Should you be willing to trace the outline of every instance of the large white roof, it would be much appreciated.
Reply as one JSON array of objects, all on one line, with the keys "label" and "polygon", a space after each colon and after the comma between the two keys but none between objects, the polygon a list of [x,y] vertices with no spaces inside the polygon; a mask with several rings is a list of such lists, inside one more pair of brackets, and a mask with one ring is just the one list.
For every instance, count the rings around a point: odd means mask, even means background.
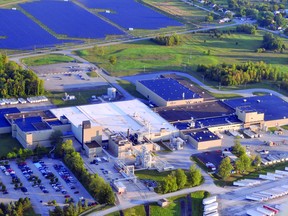
[{"label": "large white roof", "polygon": [[85,120],[90,120],[93,125],[97,125],[107,128],[111,131],[118,132],[125,132],[126,134],[128,128],[132,132],[148,133],[150,128],[150,133],[155,133],[160,132],[161,127],[171,132],[176,130],[174,126],[173,126],[160,116],[152,111],[151,109],[137,99],[133,100],[116,102],[105,103],[64,108],[52,109],[51,112],[55,114],[59,119],[63,114],[68,118],[71,123],[77,126],[81,124]]}]

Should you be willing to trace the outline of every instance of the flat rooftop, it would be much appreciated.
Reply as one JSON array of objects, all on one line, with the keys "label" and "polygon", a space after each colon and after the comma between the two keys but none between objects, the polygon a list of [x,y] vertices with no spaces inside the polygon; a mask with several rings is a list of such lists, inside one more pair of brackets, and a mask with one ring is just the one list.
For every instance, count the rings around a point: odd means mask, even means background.
[{"label": "flat rooftop", "polygon": [[12,125],[6,120],[5,115],[7,114],[16,113],[20,113],[20,110],[18,108],[14,107],[10,108],[6,108],[0,109],[0,128],[3,127],[8,127]]},{"label": "flat rooftop", "polygon": [[190,136],[195,140],[198,142],[202,142],[215,140],[219,140],[220,138],[216,135],[207,129],[203,129],[203,130],[194,131],[188,134]]},{"label": "flat rooftop", "polygon": [[240,121],[236,115],[230,115],[228,116],[216,117],[201,119],[195,121],[195,128],[202,128],[216,126],[220,125],[239,124],[243,122],[241,121]]},{"label": "flat rooftop", "polygon": [[38,116],[39,117],[33,117],[23,118],[15,119],[14,122],[22,131],[26,132],[30,132],[44,130],[48,130],[53,129],[44,121],[42,121],[42,118]]},{"label": "flat rooftop", "polygon": [[126,134],[128,129],[129,129],[131,133],[149,134],[149,128],[151,133],[157,133],[164,128],[168,131],[173,132],[177,130],[164,119],[156,113],[155,113],[148,107],[137,99],[134,100],[115,102],[87,105],[82,106],[51,109],[51,112],[60,119],[62,115],[66,116],[71,124],[78,126],[82,124],[82,121],[89,120],[91,121],[91,126],[100,126],[104,129],[108,127],[111,132],[116,133],[122,132]]},{"label": "flat rooftop", "polygon": [[196,93],[192,91],[188,88],[181,84],[177,81],[175,79],[169,78],[161,78],[157,79],[143,80],[137,81],[142,84],[149,89],[162,98],[167,101],[173,101],[187,99],[201,98],[201,96]]},{"label": "flat rooftop", "polygon": [[254,110],[258,112],[259,113],[264,113],[264,119],[265,121],[281,119],[286,118],[288,118],[288,103],[280,98],[276,96],[272,95],[266,95],[262,96],[257,96],[244,98],[234,99],[225,100],[222,102],[234,109],[238,107],[241,109],[245,109],[250,110]]},{"label": "flat rooftop", "polygon": [[208,102],[204,102],[195,104],[178,106],[168,107],[158,107],[154,109],[157,113],[165,119],[170,122],[175,122],[180,121],[191,120],[192,117],[195,121],[195,119],[199,119],[213,117],[219,117],[234,114],[235,110],[226,105],[219,101],[206,101]]},{"label": "flat rooftop", "polygon": [[97,148],[102,146],[98,143],[99,142],[93,141],[89,143],[85,143],[85,145],[89,148]]}]

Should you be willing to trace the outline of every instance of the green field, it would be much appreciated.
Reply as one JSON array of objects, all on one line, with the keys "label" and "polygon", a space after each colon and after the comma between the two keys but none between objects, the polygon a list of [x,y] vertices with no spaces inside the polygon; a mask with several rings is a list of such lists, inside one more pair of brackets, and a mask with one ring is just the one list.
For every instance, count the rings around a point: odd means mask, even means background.
[{"label": "green field", "polygon": [[34,57],[26,58],[22,59],[22,62],[28,66],[36,66],[52,64],[61,63],[71,62],[75,60],[75,59],[69,56],[57,54],[50,54],[48,55],[43,55]]},{"label": "green field", "polygon": [[117,81],[119,85],[123,88],[133,96],[137,98],[143,99],[147,99],[145,97],[136,90],[136,86],[128,81],[124,80],[119,80]]},{"label": "green field", "polygon": [[135,174],[139,179],[148,179],[153,180],[159,182],[163,181],[163,177],[164,178],[171,173],[171,171],[159,172],[156,170],[143,170],[139,171],[136,171]]},{"label": "green field", "polygon": [[[103,47],[104,52],[100,55],[93,49],[75,52],[92,63],[96,63],[100,66],[106,69],[114,76],[126,76],[144,72],[163,71],[182,71],[193,74],[201,80],[201,75],[194,72],[198,64],[205,64],[234,63],[242,63],[248,61],[263,61],[281,69],[283,71],[288,71],[287,56],[288,50],[283,53],[275,53],[271,52],[255,54],[255,50],[261,46],[263,33],[260,30],[256,35],[236,34],[224,34],[219,38],[212,37],[207,33],[200,33],[183,35],[182,45],[173,47],[157,45],[149,40],[115,45]],[[111,56],[117,56],[117,63],[113,66],[108,62]],[[286,39],[285,43],[288,48],[288,43]],[[210,49],[210,55],[206,54]]]},{"label": "green field", "polygon": [[59,107],[72,106],[82,105],[87,104],[89,103],[89,99],[94,95],[96,96],[100,96],[106,93],[107,91],[108,86],[103,86],[90,90],[86,90],[70,91],[66,91],[66,93],[70,95],[74,95],[76,98],[76,100],[67,101],[63,101],[62,98],[64,97],[65,93],[63,92],[49,92],[46,94],[53,104]]},{"label": "green field", "polygon": [[8,154],[6,153],[12,152],[15,147],[17,149],[22,148],[21,144],[14,138],[12,138],[11,134],[1,134],[0,137],[0,157],[5,156]]},{"label": "green field", "polygon": [[[180,202],[184,200],[187,210],[187,196],[190,196],[186,194],[187,195],[182,195],[169,198],[168,197],[169,203],[169,205],[165,207],[161,207],[156,204],[158,203],[153,203],[149,204],[150,211],[150,215],[153,216],[177,216],[181,215],[181,209]],[[209,196],[209,193],[204,191],[198,191],[191,193],[192,203],[192,216],[199,216],[203,214],[202,206],[202,202],[203,198]],[[146,214],[144,207],[144,205],[141,205],[125,210],[124,209],[123,214],[125,216],[145,216]],[[119,212],[115,212],[108,215],[106,216],[119,216],[120,214]]]},{"label": "green field", "polygon": [[288,130],[288,125],[283,125],[285,126],[282,126],[280,127],[286,130]]}]

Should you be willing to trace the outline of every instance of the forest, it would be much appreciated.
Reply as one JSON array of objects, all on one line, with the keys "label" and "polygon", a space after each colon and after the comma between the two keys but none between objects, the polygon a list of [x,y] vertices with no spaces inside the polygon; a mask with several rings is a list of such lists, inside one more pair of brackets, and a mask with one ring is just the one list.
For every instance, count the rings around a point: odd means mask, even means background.
[{"label": "forest", "polygon": [[226,64],[226,63],[215,65],[198,65],[197,72],[201,73],[208,79],[218,82],[222,85],[227,86],[231,86],[247,84],[252,83],[258,83],[264,80],[279,82],[280,86],[284,89],[288,90],[288,74],[270,65],[263,62],[247,62],[243,64]]},{"label": "forest", "polygon": [[36,74],[30,70],[22,69],[19,65],[14,62],[10,61],[6,55],[0,55],[0,97],[5,98],[16,97],[20,97],[35,96],[40,95],[44,93],[44,82],[38,78]]}]

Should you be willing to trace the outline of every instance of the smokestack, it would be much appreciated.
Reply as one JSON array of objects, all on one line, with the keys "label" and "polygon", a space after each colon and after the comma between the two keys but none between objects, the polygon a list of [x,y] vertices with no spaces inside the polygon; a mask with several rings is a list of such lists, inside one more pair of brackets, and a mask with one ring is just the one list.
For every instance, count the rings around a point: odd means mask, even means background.
[{"label": "smokestack", "polygon": [[129,127],[127,130],[127,139],[129,139],[130,134]]}]

